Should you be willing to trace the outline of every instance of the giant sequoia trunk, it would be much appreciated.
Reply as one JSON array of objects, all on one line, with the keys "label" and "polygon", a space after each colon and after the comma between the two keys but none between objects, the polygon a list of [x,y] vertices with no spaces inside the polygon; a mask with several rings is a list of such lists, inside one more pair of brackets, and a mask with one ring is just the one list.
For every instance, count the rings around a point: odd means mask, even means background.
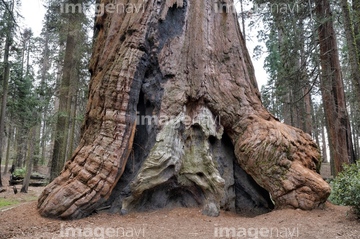
[{"label": "giant sequoia trunk", "polygon": [[[201,206],[206,215],[217,216],[220,209],[241,211],[266,212],[274,207],[281,208],[285,207],[307,209],[313,209],[324,203],[330,192],[329,186],[316,171],[320,161],[318,148],[308,135],[297,129],[280,123],[262,106],[251,62],[238,26],[237,15],[227,11],[226,5],[206,0],[148,0],[133,0],[128,3],[138,7],[145,4],[139,13],[109,13],[96,19],[98,33],[91,64],[92,77],[86,119],[80,144],[58,177],[46,187],[38,201],[39,212],[45,217],[76,218],[87,216],[98,208],[111,207],[112,211],[125,213],[131,210],[142,210],[176,206]],[[108,4],[109,0],[103,0],[101,4]]]}]

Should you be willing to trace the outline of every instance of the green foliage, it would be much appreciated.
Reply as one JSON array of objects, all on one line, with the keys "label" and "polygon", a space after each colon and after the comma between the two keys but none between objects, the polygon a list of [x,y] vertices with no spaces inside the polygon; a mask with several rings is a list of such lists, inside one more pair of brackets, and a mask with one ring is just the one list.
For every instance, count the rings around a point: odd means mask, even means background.
[{"label": "green foliage", "polygon": [[13,200],[4,198],[0,198],[0,208],[13,205],[18,204],[18,202]]},{"label": "green foliage", "polygon": [[[26,172],[26,168],[25,167],[23,168],[19,168],[14,171],[13,175],[19,177],[25,177]],[[43,177],[45,176],[37,172],[33,172],[32,174],[31,172],[31,176],[34,177]]]},{"label": "green foliage", "polygon": [[360,161],[356,161],[358,163],[349,165],[344,165],[344,170],[335,178],[331,184],[332,188],[332,192],[329,199],[332,202],[339,205],[351,206],[355,209],[356,213],[360,216]]},{"label": "green foliage", "polygon": [[0,209],[5,207],[14,206],[24,202],[30,202],[38,200],[36,199],[38,198],[32,195],[24,195],[24,196],[14,199],[0,198]]},{"label": "green foliage", "polygon": [[[263,6],[267,5],[267,10],[263,9],[260,13],[264,26],[264,30],[258,32],[258,40],[265,42],[267,55],[264,63],[264,67],[269,77],[269,80],[266,86],[262,88],[261,92],[264,105],[268,110],[280,120],[299,128],[305,129],[307,122],[303,116],[309,114],[307,96],[313,97],[316,89],[314,90],[317,81],[318,73],[317,62],[312,59],[315,54],[314,47],[317,43],[314,37],[314,29],[311,23],[312,19],[308,19],[309,15],[309,6],[296,3],[287,0],[282,2],[272,1],[265,2],[258,0],[254,2]],[[260,54],[257,47],[255,54]]]},{"label": "green foliage", "polygon": [[19,177],[25,177],[26,172],[26,168],[20,168],[16,169],[13,173],[14,176]]}]

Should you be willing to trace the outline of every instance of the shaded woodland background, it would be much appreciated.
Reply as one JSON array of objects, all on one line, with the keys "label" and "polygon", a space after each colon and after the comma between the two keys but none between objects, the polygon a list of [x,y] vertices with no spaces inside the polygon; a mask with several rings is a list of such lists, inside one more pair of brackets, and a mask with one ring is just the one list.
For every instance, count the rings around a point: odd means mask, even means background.
[{"label": "shaded woodland background", "polygon": [[[268,82],[261,90],[263,103],[276,117],[287,124],[297,127],[310,134],[320,147],[324,161],[331,162],[334,176],[342,170],[342,163],[354,163],[360,152],[359,140],[360,66],[360,0],[342,1],[321,0],[317,1],[237,1],[239,19],[245,39],[249,40],[254,31],[262,44],[254,49],[254,58],[267,54],[264,66],[269,76]],[[26,168],[28,172],[35,171],[41,166],[48,166],[50,181],[58,175],[66,160],[70,157],[80,138],[82,124],[87,98],[89,78],[88,63],[91,56],[93,38],[97,36],[94,27],[94,14],[91,13],[91,6],[95,6],[96,2],[88,0],[67,0],[63,2],[48,0],[43,1],[47,10],[43,22],[43,29],[40,36],[34,36],[31,30],[19,28],[21,0],[0,0],[0,90],[1,94],[0,141],[0,165],[3,165],[3,173],[8,171],[13,164],[18,168]],[[62,3],[81,4],[90,8],[76,13],[64,13],[60,11]],[[231,11],[235,9],[229,4],[217,11]],[[251,3],[255,6],[250,10],[244,10]],[[22,189],[26,192],[26,184]],[[246,34],[250,30],[252,34]]]}]

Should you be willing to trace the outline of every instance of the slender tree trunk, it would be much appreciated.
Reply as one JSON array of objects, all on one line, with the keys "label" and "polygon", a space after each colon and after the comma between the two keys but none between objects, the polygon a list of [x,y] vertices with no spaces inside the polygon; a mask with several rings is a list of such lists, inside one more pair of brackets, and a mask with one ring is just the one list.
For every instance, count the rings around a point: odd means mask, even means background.
[{"label": "slender tree trunk", "polygon": [[41,136],[41,126],[40,122],[36,124],[35,128],[34,142],[32,142],[36,145],[34,145],[33,158],[33,167],[34,171],[38,171],[39,169],[40,158],[39,158],[41,150],[40,148]]},{"label": "slender tree trunk", "polygon": [[[303,104],[304,108],[303,113],[304,111],[304,116],[300,116],[303,120],[303,127],[301,128],[302,130],[310,135],[312,135],[313,124],[312,113],[312,102],[310,90],[311,90],[307,83],[303,90],[303,96],[304,94],[303,100]],[[302,78],[305,80],[306,80],[306,78]]]},{"label": "slender tree trunk", "polygon": [[[77,55],[75,53],[80,45],[77,39],[77,35],[81,28],[81,22],[78,14],[68,14],[68,23],[69,21],[67,36],[65,54],[63,72],[59,93],[59,106],[56,126],[55,135],[54,145],[51,163],[51,167],[50,178],[51,181],[57,177],[61,171],[65,163],[67,155],[68,145],[69,125],[69,121],[71,108],[72,92],[75,90],[70,87],[74,84],[71,82],[76,81],[76,74],[73,73],[77,71],[76,66],[76,59]],[[73,2],[78,4],[77,0]]]},{"label": "slender tree trunk", "polygon": [[312,91],[310,79],[308,76],[307,69],[308,68],[307,63],[307,58],[305,48],[305,44],[306,40],[303,20],[300,21],[299,28],[300,34],[299,39],[300,37],[300,43],[298,43],[300,46],[300,57],[299,62],[298,69],[300,76],[300,87],[302,87],[302,94],[300,97],[300,103],[302,106],[302,111],[299,116],[302,122],[302,130],[312,136],[313,130],[313,104],[311,96],[311,91]]},{"label": "slender tree trunk", "polygon": [[316,106],[315,110],[313,106],[312,109],[312,117],[313,125],[312,123],[313,129],[312,127],[313,136],[315,139],[316,144],[320,147],[320,130],[319,130],[321,126],[320,125],[320,121],[318,111],[317,113],[318,109]]},{"label": "slender tree trunk", "polygon": [[[354,33],[357,47],[358,51],[360,50],[360,0],[354,0],[352,1],[353,13],[353,21]],[[359,52],[358,52],[358,60],[360,63],[360,52]]]},{"label": "slender tree trunk", "polygon": [[28,143],[28,150],[26,160],[26,172],[25,176],[21,190],[22,193],[27,193],[28,191],[32,169],[33,160],[34,148],[34,142],[33,140],[36,136],[36,126],[31,127],[31,128],[29,132]]},{"label": "slender tree trunk", "polygon": [[[281,92],[280,101],[283,102],[281,109],[284,121],[284,123],[290,125],[294,125],[293,114],[293,107],[291,103],[292,101],[292,89],[290,89],[289,92],[285,93]],[[278,43],[280,55],[281,62],[284,62],[283,57],[284,56],[280,53],[284,50],[282,49],[283,43],[283,33],[282,29],[279,27],[277,28],[278,36]],[[277,76],[276,83],[276,88],[278,88],[279,89],[283,87],[277,87],[282,84],[283,80],[280,76]],[[274,16],[277,18],[278,20],[278,16]],[[278,21],[279,20],[275,21],[277,23]]]},{"label": "slender tree trunk", "polygon": [[26,152],[25,153],[26,148],[25,143],[25,139],[24,135],[26,135],[26,132],[24,132],[23,128],[18,126],[16,128],[16,146],[17,144],[16,151],[16,167],[20,168],[23,167],[24,159]]},{"label": "slender tree trunk", "polygon": [[[90,67],[92,75],[86,116],[81,142],[59,176],[46,187],[38,200],[38,208],[41,215],[50,217],[75,218],[86,216],[105,204],[124,213],[134,209],[145,209],[172,206],[201,206],[205,215],[218,216],[220,207],[225,208],[231,204],[238,208],[267,211],[273,207],[269,192],[277,208],[300,208],[310,210],[323,204],[330,193],[330,187],[316,171],[320,158],[318,148],[308,135],[300,130],[280,123],[262,106],[252,64],[244,43],[236,14],[230,13],[215,13],[212,2],[205,0],[189,0],[145,1],[139,0],[132,3],[143,5],[143,11],[137,14],[126,13],[105,15],[97,18],[96,25],[99,30]],[[103,0],[103,5],[111,2]]]},{"label": "slender tree trunk", "polygon": [[[3,63],[4,67],[3,80],[2,97],[1,101],[0,120],[0,152],[1,150],[0,157],[0,166],[2,162],[3,143],[4,141],[5,122],[6,114],[7,101],[8,93],[8,86],[10,75],[9,53],[10,48],[12,40],[12,35],[13,23],[11,18],[9,17],[8,21],[8,25],[6,31],[6,35],[4,53],[4,61]],[[11,6],[11,10],[12,12],[7,14],[13,14],[14,4],[14,0]],[[0,171],[0,187],[2,187],[3,186],[1,178],[1,169]]]},{"label": "slender tree trunk", "polygon": [[328,160],[327,147],[325,146],[329,145],[327,143],[325,131],[326,125],[324,121],[324,119],[322,119],[321,129],[322,129],[321,133],[322,137],[322,149],[323,161],[329,161],[332,159]]},{"label": "slender tree trunk", "polygon": [[[350,16],[350,9],[347,0],[341,0],[342,9],[344,22],[344,26],[346,39],[348,50],[349,59],[351,74],[351,79],[354,86],[354,90],[357,101],[358,102],[360,103],[360,59],[359,50],[356,43],[355,31],[352,20]],[[359,114],[360,113],[360,109],[356,108],[357,114]]]},{"label": "slender tree trunk", "polygon": [[351,163],[355,161],[352,141],[350,124],[346,106],[343,82],[335,33],[332,20],[332,14],[329,1],[327,0],[317,0],[317,13],[320,24],[318,29],[320,49],[320,55],[322,73],[321,82],[321,89],[327,126],[327,130],[329,139],[331,158],[334,162],[335,170],[334,169],[335,175],[342,171],[344,163]]},{"label": "slender tree trunk", "polygon": [[[76,121],[77,103],[77,96],[78,98],[77,90],[75,94],[73,97],[74,101],[72,105],[71,116],[71,125],[69,137],[69,150],[67,158],[70,158],[72,153],[73,153],[75,140],[75,133]],[[75,89],[77,89],[76,86]]]},{"label": "slender tree trunk", "polygon": [[47,110],[47,106],[45,106],[44,109],[44,113],[42,115],[42,125],[41,129],[40,146],[40,152],[41,150],[40,159],[40,164],[43,165],[45,164],[46,152],[46,141],[48,137],[46,135],[45,137],[47,127],[46,118],[45,113],[46,115]]},{"label": "slender tree trunk", "polygon": [[40,81],[41,89],[41,93],[40,100],[41,102],[45,102],[45,105],[40,107],[41,116],[40,123],[41,127],[40,136],[40,164],[43,165],[45,164],[46,148],[46,141],[48,137],[46,136],[45,135],[47,127],[46,116],[48,112],[48,106],[45,101],[47,96],[46,97],[47,74],[49,70],[50,66],[50,61],[49,56],[50,58],[49,41],[49,32],[45,30],[45,37],[43,57],[41,69],[41,83]]},{"label": "slender tree trunk", "polygon": [[66,158],[70,158],[72,154],[74,149],[76,120],[77,103],[79,84],[80,75],[81,55],[80,38],[81,40],[80,33],[78,33],[78,37],[76,41],[77,45],[76,50],[74,54],[74,59],[72,69],[72,79],[70,83],[69,98],[68,104],[69,120],[69,126],[68,124],[69,129],[68,142],[68,150]]},{"label": "slender tree trunk", "polygon": [[243,4],[243,0],[240,0],[241,14],[242,31],[242,32],[244,40],[245,38],[245,43],[244,43],[246,46],[246,35],[245,20],[245,14]]},{"label": "slender tree trunk", "polygon": [[6,155],[5,163],[5,167],[3,172],[4,174],[8,173],[10,157],[10,148],[11,146],[12,132],[13,134],[11,125],[10,123],[9,128],[7,140]]},{"label": "slender tree trunk", "polygon": [[359,160],[360,156],[360,152],[359,141],[360,136],[359,138],[359,133],[357,130],[356,134],[356,138],[355,136],[356,142],[356,146],[355,144],[356,152],[357,152],[356,155],[356,160]]},{"label": "slender tree trunk", "polygon": [[359,153],[358,148],[358,139],[357,130],[356,130],[357,128],[354,122],[352,122],[352,136],[354,144],[354,149],[355,159],[357,160],[359,156],[358,153]]}]

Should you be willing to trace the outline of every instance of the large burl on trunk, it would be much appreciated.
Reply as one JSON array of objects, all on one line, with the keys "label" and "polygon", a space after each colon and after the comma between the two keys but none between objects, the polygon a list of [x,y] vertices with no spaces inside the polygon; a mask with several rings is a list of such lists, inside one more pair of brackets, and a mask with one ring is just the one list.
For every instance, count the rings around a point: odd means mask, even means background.
[{"label": "large burl on trunk", "polygon": [[[133,6],[133,12],[108,13],[96,19],[97,37],[90,68],[92,75],[86,119],[80,144],[58,177],[46,187],[38,201],[38,209],[43,216],[67,219],[84,217],[101,208],[109,208],[113,212],[127,213],[131,210],[145,210],[177,206],[202,207],[205,215],[217,216],[220,209],[242,212],[263,213],[275,208],[298,208],[308,210],[318,207],[325,202],[330,192],[330,187],[317,172],[320,157],[318,149],[311,137],[300,130],[281,123],[262,106],[252,64],[239,29],[236,14],[227,11],[227,4],[206,0],[130,0],[125,3]],[[110,0],[101,0],[102,5],[110,4]],[[124,2],[114,1],[120,6]]]}]

